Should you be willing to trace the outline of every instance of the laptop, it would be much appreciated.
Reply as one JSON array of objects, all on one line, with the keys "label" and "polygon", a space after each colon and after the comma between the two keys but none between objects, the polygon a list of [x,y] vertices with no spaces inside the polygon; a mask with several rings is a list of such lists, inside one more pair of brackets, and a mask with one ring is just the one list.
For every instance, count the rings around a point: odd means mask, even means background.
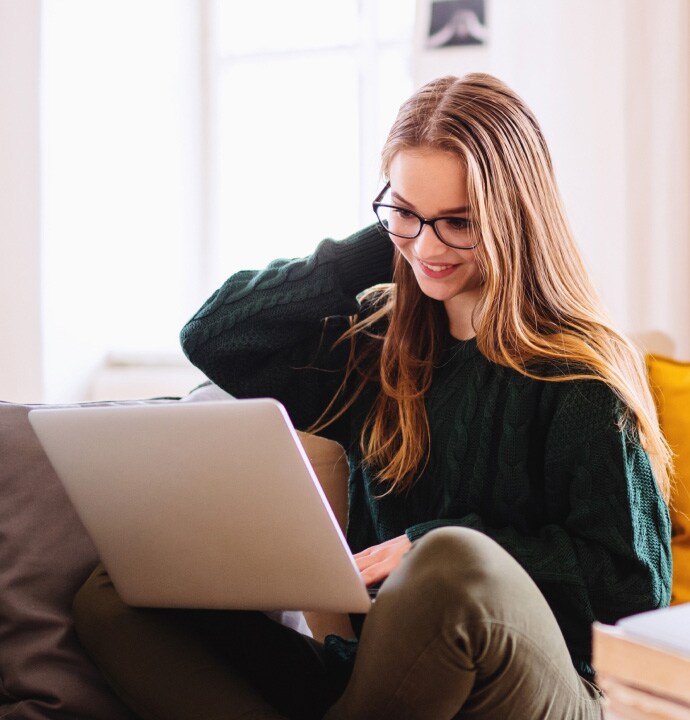
[{"label": "laptop", "polygon": [[123,600],[132,606],[281,610],[314,610],[336,612],[367,612],[372,604],[348,546],[284,407],[272,398],[191,403],[173,402],[33,409],[29,414],[30,422]]}]

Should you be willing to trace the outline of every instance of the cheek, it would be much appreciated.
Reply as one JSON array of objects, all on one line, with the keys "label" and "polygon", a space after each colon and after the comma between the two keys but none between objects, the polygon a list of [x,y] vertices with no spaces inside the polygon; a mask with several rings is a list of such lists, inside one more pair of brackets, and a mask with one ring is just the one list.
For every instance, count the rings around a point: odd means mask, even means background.
[{"label": "cheek", "polygon": [[483,281],[483,274],[480,267],[479,263],[474,259],[468,263],[468,277],[470,277],[474,280],[479,284]]},{"label": "cheek", "polygon": [[412,241],[408,239],[401,238],[393,235],[389,235],[389,238],[396,248],[402,252],[404,248],[408,247]]},{"label": "cheek", "polygon": [[409,263],[411,256],[411,250],[413,241],[391,236],[391,239],[396,249],[401,256]]}]

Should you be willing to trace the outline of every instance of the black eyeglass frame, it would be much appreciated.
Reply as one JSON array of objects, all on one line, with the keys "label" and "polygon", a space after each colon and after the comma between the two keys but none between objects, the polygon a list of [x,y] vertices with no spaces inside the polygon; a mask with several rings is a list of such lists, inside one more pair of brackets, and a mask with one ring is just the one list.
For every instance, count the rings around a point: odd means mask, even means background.
[{"label": "black eyeglass frame", "polygon": [[[444,216],[428,219],[409,209],[380,202],[387,191],[390,187],[390,182],[387,182],[372,204],[373,210],[377,218],[379,225],[389,234],[406,239],[414,239],[420,235],[425,224],[431,226],[437,238],[445,245],[457,250],[470,250],[476,248],[479,243],[478,239],[473,245],[467,246],[458,246],[450,243],[442,238],[436,227],[437,221],[459,219],[452,216]],[[378,214],[378,209],[381,207],[402,210],[409,213],[417,218],[420,223],[418,232],[414,235],[401,235],[390,230],[381,219]]]}]

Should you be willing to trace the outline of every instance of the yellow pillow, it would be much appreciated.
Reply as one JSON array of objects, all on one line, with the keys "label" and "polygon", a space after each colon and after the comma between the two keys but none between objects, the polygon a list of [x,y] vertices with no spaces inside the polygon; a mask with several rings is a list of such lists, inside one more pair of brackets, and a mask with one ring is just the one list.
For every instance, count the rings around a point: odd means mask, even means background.
[{"label": "yellow pillow", "polygon": [[671,503],[673,572],[672,603],[690,602],[690,363],[677,361],[661,356],[648,355],[647,366],[650,382],[655,398],[662,430],[675,455],[673,483]]}]

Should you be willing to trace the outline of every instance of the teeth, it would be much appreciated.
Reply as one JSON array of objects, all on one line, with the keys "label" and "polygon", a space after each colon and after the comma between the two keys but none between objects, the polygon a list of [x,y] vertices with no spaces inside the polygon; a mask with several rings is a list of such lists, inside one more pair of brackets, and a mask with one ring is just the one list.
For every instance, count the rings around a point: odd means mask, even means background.
[{"label": "teeth", "polygon": [[434,272],[438,272],[442,271],[451,267],[451,265],[433,265],[420,261],[423,266],[429,269]]}]

